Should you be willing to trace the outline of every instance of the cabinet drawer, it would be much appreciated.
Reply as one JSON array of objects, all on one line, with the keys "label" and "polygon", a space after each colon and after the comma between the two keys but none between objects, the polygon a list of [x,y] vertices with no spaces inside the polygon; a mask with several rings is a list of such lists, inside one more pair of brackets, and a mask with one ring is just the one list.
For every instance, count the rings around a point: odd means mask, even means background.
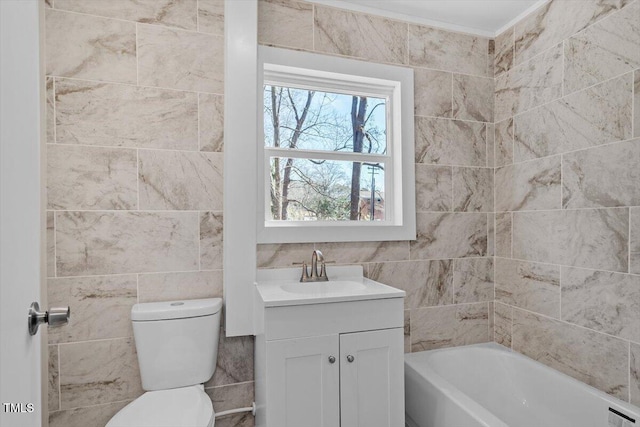
[{"label": "cabinet drawer", "polygon": [[404,327],[404,298],[389,298],[372,300],[322,304],[315,304],[266,308],[264,312],[264,331],[266,341],[273,340],[354,332],[379,329],[400,328]]}]

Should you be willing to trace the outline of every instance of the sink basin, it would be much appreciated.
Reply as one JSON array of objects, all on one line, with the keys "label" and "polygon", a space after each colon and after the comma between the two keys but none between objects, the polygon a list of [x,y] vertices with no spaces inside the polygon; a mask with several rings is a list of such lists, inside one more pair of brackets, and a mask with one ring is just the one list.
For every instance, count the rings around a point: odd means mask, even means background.
[{"label": "sink basin", "polygon": [[327,282],[318,282],[290,283],[282,285],[281,289],[286,292],[297,294],[338,294],[358,292],[367,289],[365,285],[361,283],[353,281],[329,281]]}]

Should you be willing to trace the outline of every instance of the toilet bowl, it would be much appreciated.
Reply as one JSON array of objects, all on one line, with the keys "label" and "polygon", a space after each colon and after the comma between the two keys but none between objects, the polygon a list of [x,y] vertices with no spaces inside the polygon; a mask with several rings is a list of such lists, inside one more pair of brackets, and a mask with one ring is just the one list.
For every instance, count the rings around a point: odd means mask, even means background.
[{"label": "toilet bowl", "polygon": [[204,390],[203,384],[212,377],[216,366],[222,300],[218,298],[196,300],[137,304],[133,307],[131,315],[141,377],[144,394],[123,408],[107,423],[106,427],[213,427],[215,423],[215,415],[211,400]]}]

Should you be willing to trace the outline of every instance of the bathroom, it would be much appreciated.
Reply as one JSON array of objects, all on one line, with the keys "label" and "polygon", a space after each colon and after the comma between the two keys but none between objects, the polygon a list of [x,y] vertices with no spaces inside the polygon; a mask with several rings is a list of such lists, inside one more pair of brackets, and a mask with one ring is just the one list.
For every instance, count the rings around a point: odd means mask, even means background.
[{"label": "bathroom", "polygon": [[[264,393],[265,313],[269,309],[254,283],[295,274],[295,283],[313,254],[332,284],[344,271],[399,290],[387,327],[379,311],[365,310],[358,330],[400,330],[401,356],[409,364],[425,352],[471,346],[511,351],[509,355],[531,359],[609,402],[608,425],[637,426],[640,401],[640,0],[1,0],[2,61],[1,228],[2,426],[102,427],[148,390],[142,383],[132,315],[133,305],[222,298],[214,374],[201,382],[216,414],[215,427],[263,426],[260,413],[274,396]],[[269,222],[268,163],[281,148],[264,146],[269,130],[259,98],[274,79],[295,79],[282,71],[315,67],[327,82],[331,73],[357,75],[348,85],[369,85],[388,94],[387,131],[389,150],[371,158],[396,157],[374,179],[386,190],[385,217],[366,225],[284,226]],[[70,306],[69,324],[42,328],[32,338],[23,326],[30,302],[39,301],[41,310]],[[410,388],[406,370],[393,376],[406,402],[427,398]],[[508,422],[458,423],[450,414],[433,425],[521,425]],[[312,418],[296,427],[364,425]],[[424,427],[401,411],[402,423],[379,425]],[[309,324],[315,317],[303,314],[283,327]],[[492,378],[473,377],[474,386],[489,390]],[[466,368],[481,361],[450,356]],[[363,167],[362,176],[373,183],[374,170]],[[371,191],[363,214],[375,210]],[[347,161],[364,153],[346,153]]]}]

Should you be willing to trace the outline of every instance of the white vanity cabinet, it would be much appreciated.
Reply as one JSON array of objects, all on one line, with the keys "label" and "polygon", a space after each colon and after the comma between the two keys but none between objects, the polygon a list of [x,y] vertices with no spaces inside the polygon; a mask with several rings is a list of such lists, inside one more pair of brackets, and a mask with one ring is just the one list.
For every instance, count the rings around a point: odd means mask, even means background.
[{"label": "white vanity cabinet", "polygon": [[404,314],[403,310],[404,292],[357,276],[348,280],[357,281],[367,288],[356,292],[340,292],[335,281],[331,292],[310,293],[307,288],[299,288],[302,296],[278,295],[282,283],[278,281],[258,281],[255,303],[257,326],[255,365],[256,371],[256,427],[404,427]]}]

